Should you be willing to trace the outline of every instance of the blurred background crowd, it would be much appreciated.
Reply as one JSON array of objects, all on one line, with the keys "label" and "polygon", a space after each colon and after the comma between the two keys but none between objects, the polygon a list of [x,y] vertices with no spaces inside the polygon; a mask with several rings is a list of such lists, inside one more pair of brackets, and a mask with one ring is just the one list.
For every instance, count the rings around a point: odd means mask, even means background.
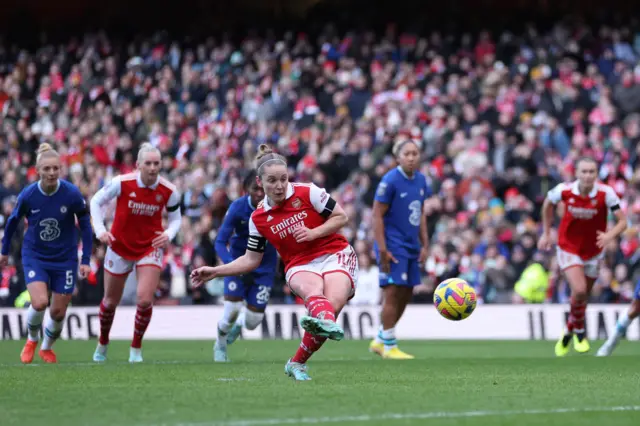
[{"label": "blurred background crowd", "polygon": [[[361,275],[357,295],[351,303],[378,304],[377,269],[372,253],[371,207],[378,182],[395,164],[389,148],[400,137],[423,142],[422,170],[436,194],[427,203],[430,252],[414,301],[427,304],[438,281],[459,275],[475,287],[484,303],[533,303],[566,301],[568,289],[560,278],[553,255],[535,250],[541,227],[539,211],[546,192],[559,182],[572,180],[574,159],[589,154],[601,162],[600,179],[617,190],[632,225],[620,240],[606,248],[605,264],[593,294],[593,301],[619,303],[630,300],[640,257],[637,222],[640,209],[640,27],[637,21],[605,21],[594,24],[578,19],[563,19],[549,24],[523,23],[516,29],[429,29],[389,22],[374,28],[325,21],[305,29],[245,29],[237,33],[182,37],[163,31],[116,38],[107,31],[94,31],[52,42],[43,37],[29,47],[0,38],[0,229],[4,224],[21,189],[36,178],[34,151],[41,142],[52,143],[64,157],[64,175],[89,198],[112,176],[134,170],[137,147],[148,140],[164,153],[163,172],[182,192],[183,228],[167,253],[158,304],[214,304],[221,289],[218,281],[201,291],[191,290],[186,276],[194,266],[218,262],[213,242],[228,205],[242,194],[241,182],[260,143],[270,143],[289,160],[292,181],[311,181],[331,192],[352,219],[342,231],[359,253]],[[25,288],[20,265],[20,238],[13,238],[12,265],[0,271],[0,306],[12,306]],[[74,305],[95,305],[101,300],[104,248],[96,244],[91,264],[93,273],[78,286]],[[297,303],[284,286],[281,273],[271,295],[274,303]]]}]

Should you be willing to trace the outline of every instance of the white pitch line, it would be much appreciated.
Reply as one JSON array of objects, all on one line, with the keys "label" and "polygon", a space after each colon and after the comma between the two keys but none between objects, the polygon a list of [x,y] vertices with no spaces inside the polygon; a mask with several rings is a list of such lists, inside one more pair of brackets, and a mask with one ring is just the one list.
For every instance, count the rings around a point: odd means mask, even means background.
[{"label": "white pitch line", "polygon": [[235,420],[214,422],[174,423],[157,424],[152,426],[264,426],[298,424],[315,424],[384,421],[429,419],[446,418],[444,419],[457,418],[484,417],[499,416],[539,415],[598,412],[635,412],[640,411],[640,406],[616,406],[618,407],[574,408],[535,409],[497,411],[436,412],[410,413],[387,413],[381,414],[327,417],[283,418]]},{"label": "white pitch line", "polygon": [[[167,360],[145,361],[139,365],[202,365],[210,363],[214,366],[214,362],[207,359],[201,360],[187,360],[183,361],[175,360]],[[120,365],[129,365],[129,361],[117,361],[95,362],[61,362],[57,364],[58,366],[71,367],[84,367],[97,366]],[[378,358],[373,357],[337,358],[320,359],[319,362],[361,361],[373,361]],[[37,363],[32,364],[12,363],[0,363],[0,367],[27,367],[27,368],[44,366],[47,364]]]}]

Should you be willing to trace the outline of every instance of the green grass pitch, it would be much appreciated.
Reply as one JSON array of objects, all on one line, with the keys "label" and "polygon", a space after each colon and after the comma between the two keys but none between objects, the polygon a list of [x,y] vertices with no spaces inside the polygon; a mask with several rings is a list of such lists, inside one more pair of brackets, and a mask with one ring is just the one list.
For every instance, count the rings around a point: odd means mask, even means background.
[{"label": "green grass pitch", "polygon": [[[0,424],[7,425],[176,426],[251,426],[290,424],[378,425],[491,426],[507,425],[612,426],[640,425],[640,342],[623,342],[615,356],[606,359],[574,355],[561,359],[553,358],[553,342],[529,341],[500,342],[496,341],[404,341],[401,348],[416,355],[415,361],[382,360],[368,352],[366,341],[329,342],[309,363],[312,381],[297,383],[283,375],[284,364],[297,348],[297,341],[240,341],[230,347],[231,364],[212,363],[212,343],[200,341],[147,341],[144,345],[145,364],[128,365],[128,342],[111,342],[109,363],[95,366],[91,361],[95,341],[61,341],[56,344],[59,365],[41,365],[36,354],[36,362],[29,366],[19,365],[19,355],[23,342],[0,341]],[[592,342],[593,353],[601,342]]]}]

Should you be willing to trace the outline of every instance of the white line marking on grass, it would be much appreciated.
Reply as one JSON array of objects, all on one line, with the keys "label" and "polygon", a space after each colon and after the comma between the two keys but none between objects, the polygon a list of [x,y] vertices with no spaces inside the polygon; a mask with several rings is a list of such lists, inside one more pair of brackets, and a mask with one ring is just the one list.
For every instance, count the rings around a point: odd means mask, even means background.
[{"label": "white line marking on grass", "polygon": [[316,424],[382,421],[422,419],[486,417],[495,416],[540,415],[598,412],[635,412],[640,411],[640,406],[616,406],[618,407],[572,408],[537,409],[494,411],[438,412],[410,413],[390,413],[365,415],[322,417],[255,419],[194,423],[179,423],[152,425],[155,426],[262,426],[296,424]]}]

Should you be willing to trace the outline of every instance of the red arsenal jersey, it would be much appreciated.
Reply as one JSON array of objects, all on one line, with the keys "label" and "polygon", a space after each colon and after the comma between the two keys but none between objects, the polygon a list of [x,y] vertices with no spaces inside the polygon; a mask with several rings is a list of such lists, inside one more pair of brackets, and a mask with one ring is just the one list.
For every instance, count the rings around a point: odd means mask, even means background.
[{"label": "red arsenal jersey", "polygon": [[[322,225],[326,220],[326,209],[330,196],[326,191],[312,184],[289,183],[285,202],[280,206],[270,206],[267,197],[259,205],[252,215],[249,224],[250,237],[263,238],[275,247],[285,264],[285,271],[294,266],[304,265],[321,256],[340,252],[348,246],[348,242],[345,237],[337,233],[311,241],[299,243],[295,240],[293,233],[296,228],[305,227],[312,229]],[[248,244],[252,244],[252,239],[250,238]]]},{"label": "red arsenal jersey", "polygon": [[620,199],[612,188],[600,183],[596,183],[591,193],[586,196],[581,196],[578,187],[578,181],[560,184],[548,192],[547,198],[554,204],[558,204],[561,200],[566,206],[558,231],[558,246],[566,252],[578,255],[585,261],[599,255],[602,251],[597,245],[597,231],[606,232],[608,213],[609,209],[614,210],[619,209]]},{"label": "red arsenal jersey", "polygon": [[[163,230],[162,216],[165,206],[175,210],[181,201],[175,186],[160,176],[154,185],[145,186],[136,172],[116,177],[96,195],[107,200],[117,198],[116,207],[111,232],[115,239],[112,244],[112,250],[117,254],[127,260],[139,260],[152,251],[152,242]],[[98,224],[93,223],[97,234],[99,235]],[[98,200],[98,204],[104,204],[103,200]]]}]

